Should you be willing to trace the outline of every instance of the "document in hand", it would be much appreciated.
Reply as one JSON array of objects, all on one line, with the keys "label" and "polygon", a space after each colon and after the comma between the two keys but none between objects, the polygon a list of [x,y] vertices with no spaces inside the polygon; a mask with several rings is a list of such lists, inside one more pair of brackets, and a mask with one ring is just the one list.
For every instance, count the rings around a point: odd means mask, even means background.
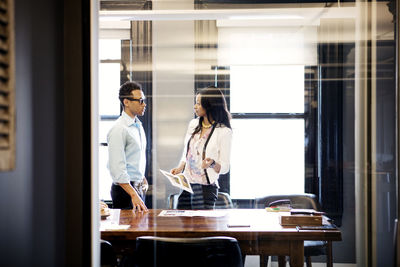
[{"label": "document in hand", "polygon": [[193,191],[188,180],[187,179],[182,172],[176,175],[174,175],[166,171],[160,169],[161,173],[166,177],[168,178],[172,185],[182,189],[193,194]]}]

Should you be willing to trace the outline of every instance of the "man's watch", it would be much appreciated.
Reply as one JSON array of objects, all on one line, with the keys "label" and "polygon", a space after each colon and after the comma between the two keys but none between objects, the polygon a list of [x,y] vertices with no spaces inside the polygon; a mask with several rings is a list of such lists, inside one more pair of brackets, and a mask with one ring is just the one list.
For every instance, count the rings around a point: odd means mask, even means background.
[{"label": "man's watch", "polygon": [[209,166],[209,168],[214,168],[216,164],[215,160],[213,160],[213,161]]}]

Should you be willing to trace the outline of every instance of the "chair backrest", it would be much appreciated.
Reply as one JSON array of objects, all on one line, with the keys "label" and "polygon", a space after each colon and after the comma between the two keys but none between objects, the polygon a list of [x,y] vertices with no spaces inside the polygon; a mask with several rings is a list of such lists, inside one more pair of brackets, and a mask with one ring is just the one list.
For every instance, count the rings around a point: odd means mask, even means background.
[{"label": "chair backrest", "polygon": [[[215,209],[226,209],[233,208],[233,203],[229,194],[224,192],[218,192],[218,198],[215,205]],[[170,194],[168,198],[167,204],[167,208],[170,209],[177,209],[179,194]]]},{"label": "chair backrest", "polygon": [[117,266],[117,258],[115,254],[112,246],[111,243],[105,240],[100,240],[100,244],[101,260],[101,266],[108,267],[112,267]]},{"label": "chair backrest", "polygon": [[313,194],[309,194],[305,193],[303,194],[298,194],[276,195],[271,195],[260,198],[256,198],[255,201],[255,207],[258,208],[263,208],[268,207],[270,203],[278,200],[289,199],[291,203],[292,204],[290,204],[292,208],[306,209],[313,209],[319,211],[320,211],[320,206],[318,201],[315,195]]},{"label": "chair backrest", "polygon": [[218,198],[215,205],[215,209],[228,209],[233,208],[233,203],[231,198],[229,194],[225,192],[218,192]]},{"label": "chair backrest", "polygon": [[177,193],[179,194],[170,194],[167,201],[167,208],[170,209],[177,209],[179,195],[181,194]]},{"label": "chair backrest", "polygon": [[143,236],[136,239],[136,263],[138,267],[168,267],[172,266],[179,267],[187,266],[198,267],[202,266],[213,267],[243,267],[242,257],[239,245],[236,239],[229,237],[215,237],[193,238],[172,238],[148,236]]},{"label": "chair backrest", "polygon": [[396,266],[399,266],[400,258],[399,260],[400,254],[400,233],[399,224],[399,220],[396,218],[394,221],[393,241],[394,252],[394,257],[393,262],[397,264]]}]

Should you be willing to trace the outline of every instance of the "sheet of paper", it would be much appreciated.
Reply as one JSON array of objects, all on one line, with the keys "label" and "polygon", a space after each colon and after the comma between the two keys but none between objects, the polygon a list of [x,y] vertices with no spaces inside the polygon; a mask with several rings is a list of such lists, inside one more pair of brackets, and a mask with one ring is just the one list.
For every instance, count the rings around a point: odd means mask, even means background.
[{"label": "sheet of paper", "polygon": [[188,180],[183,173],[180,173],[176,175],[171,174],[171,173],[160,169],[160,172],[170,181],[172,185],[187,191],[193,194],[193,191],[190,184]]},{"label": "sheet of paper", "polygon": [[129,225],[123,225],[117,224],[110,222],[105,222],[107,223],[102,223],[100,227],[100,231],[111,230],[125,230],[129,228],[131,226]]},{"label": "sheet of paper", "polygon": [[158,216],[171,217],[179,216],[190,217],[221,217],[226,216],[227,212],[223,210],[164,210],[160,212]]}]

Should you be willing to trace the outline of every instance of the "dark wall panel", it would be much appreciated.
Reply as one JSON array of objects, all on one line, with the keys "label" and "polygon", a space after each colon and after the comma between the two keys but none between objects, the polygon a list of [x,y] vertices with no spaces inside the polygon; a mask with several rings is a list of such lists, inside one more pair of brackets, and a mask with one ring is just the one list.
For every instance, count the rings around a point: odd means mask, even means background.
[{"label": "dark wall panel", "polygon": [[32,19],[29,10],[29,3],[26,3],[25,7],[21,5],[21,1],[16,1],[15,24],[16,32],[15,36],[16,42],[16,87],[15,91],[16,107],[16,159],[15,170],[8,172],[0,172],[0,209],[2,213],[0,221],[0,249],[1,253],[0,262],[0,266],[22,266],[28,263],[31,253],[30,254],[31,233],[30,229],[32,222],[32,205],[31,201],[32,195],[32,171],[33,167],[32,158],[32,124],[32,105],[31,101],[32,89],[30,81],[31,79],[31,56],[32,52],[29,46],[30,40],[31,25],[28,21]]},{"label": "dark wall panel", "polygon": [[62,221],[64,212],[62,200],[63,158],[63,104],[63,64],[62,60],[63,50],[63,26],[62,22],[63,16],[62,2],[49,0],[33,1],[15,0],[16,85],[16,168],[12,172],[0,172],[0,208],[2,212],[0,222],[0,266],[62,266]]}]

